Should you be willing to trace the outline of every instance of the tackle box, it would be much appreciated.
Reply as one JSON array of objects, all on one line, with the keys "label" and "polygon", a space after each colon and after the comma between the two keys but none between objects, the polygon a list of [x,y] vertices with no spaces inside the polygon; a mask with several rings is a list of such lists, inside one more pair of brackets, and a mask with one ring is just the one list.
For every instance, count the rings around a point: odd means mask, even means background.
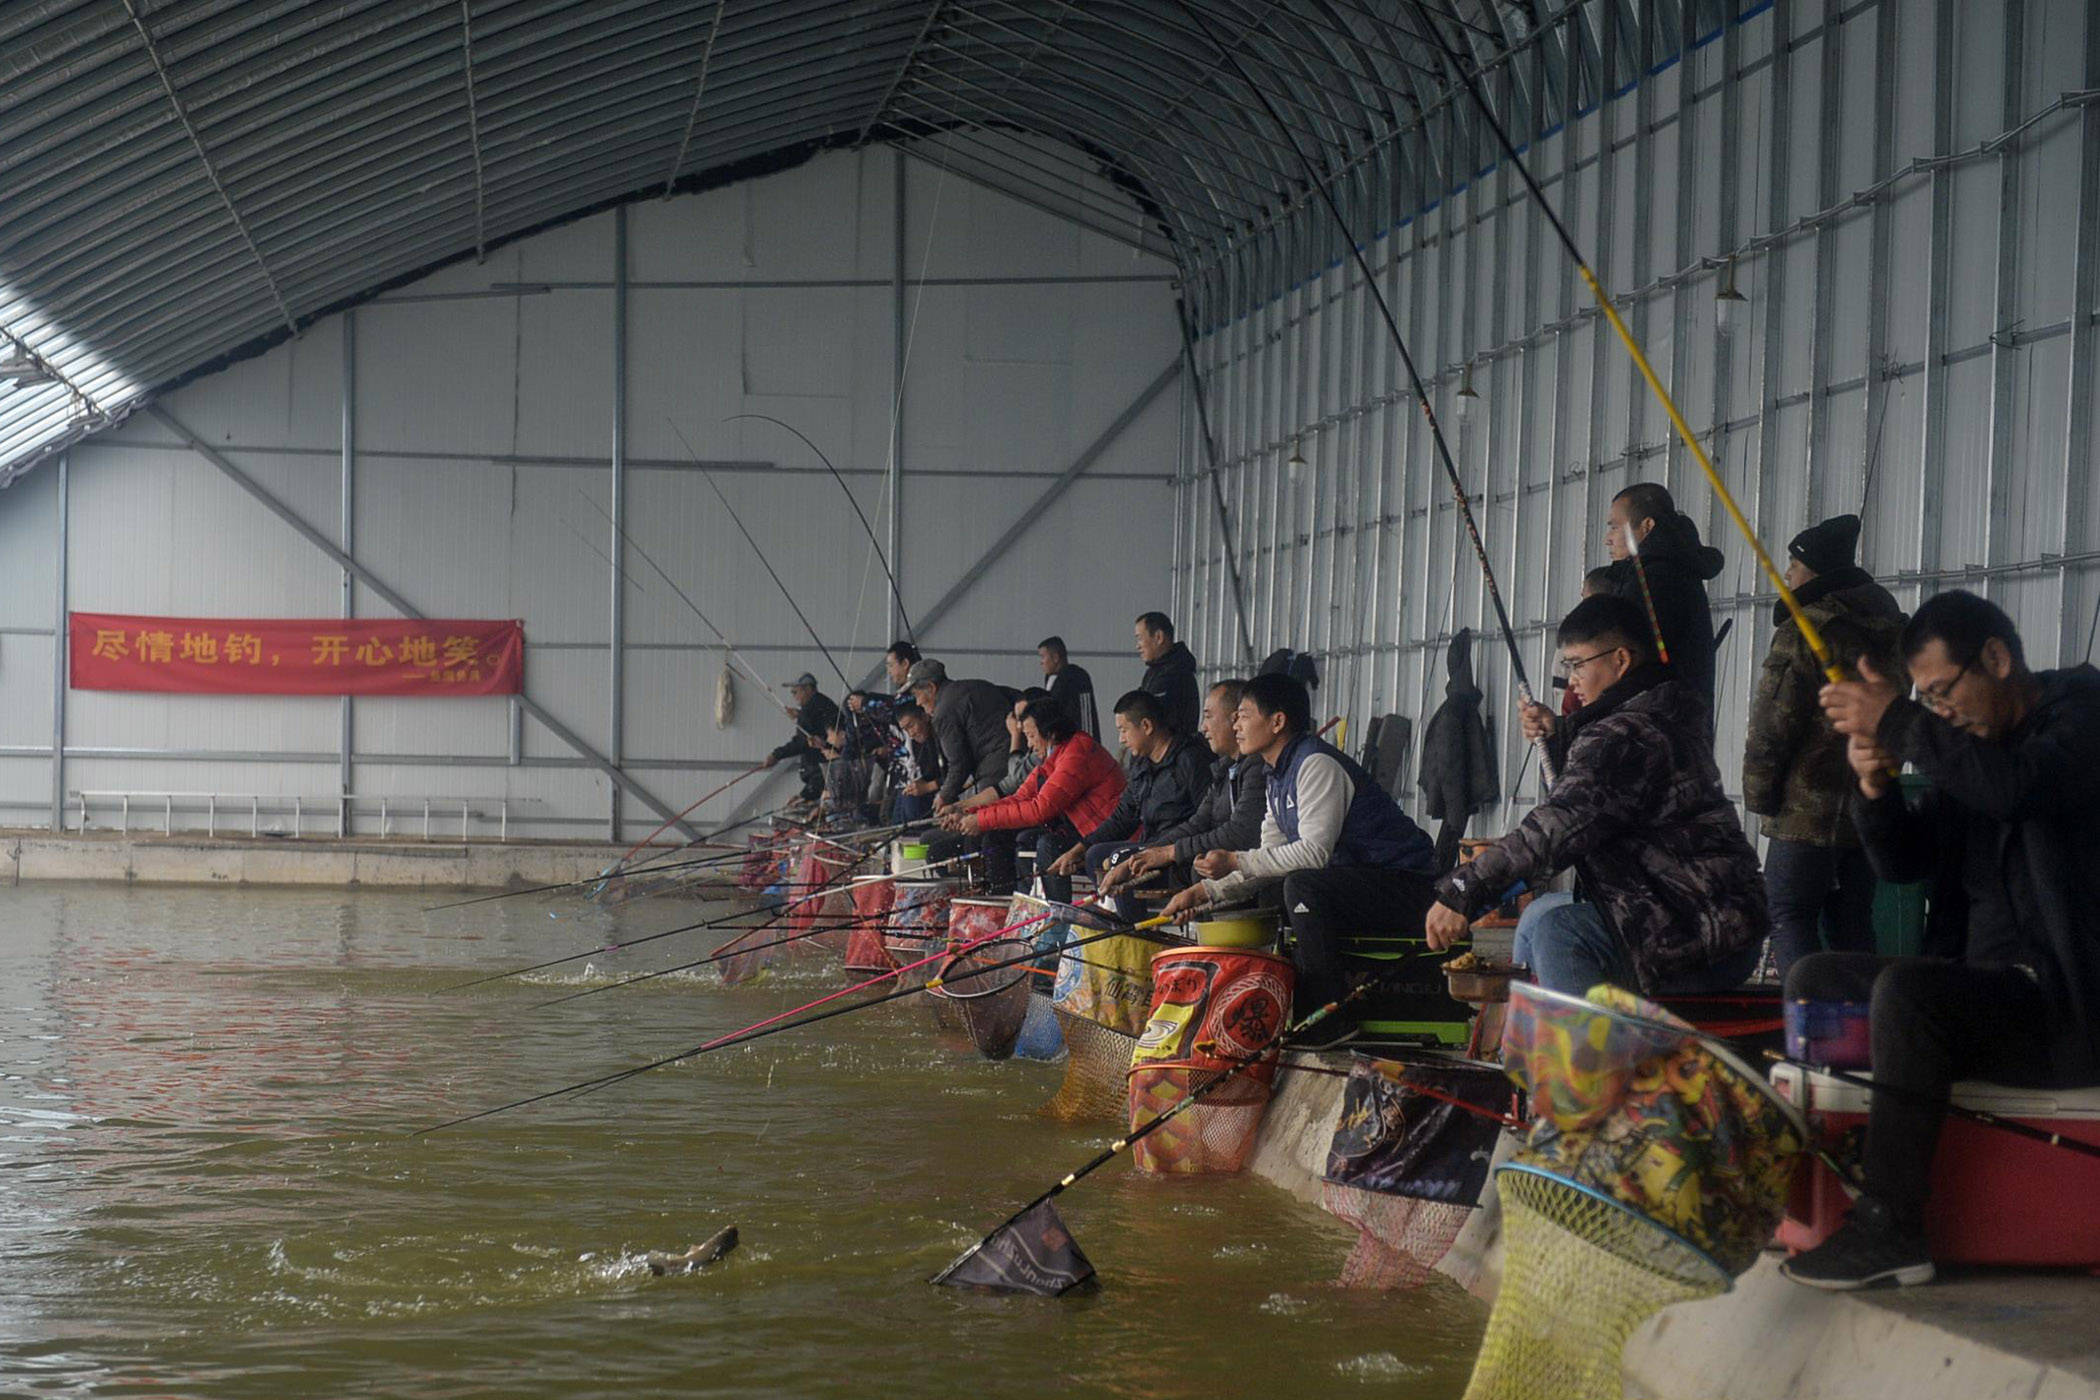
[{"label": "tackle box", "polygon": [[[1945,1120],[1933,1166],[1927,1236],[1937,1263],[2100,1268],[2100,1161],[1952,1114]],[[1870,1090],[1826,1075],[1782,1064],[1771,1072],[1775,1090],[1804,1111],[1817,1145],[1841,1162],[1856,1163],[1863,1145]],[[1953,1102],[2089,1143],[2100,1144],[2100,1089],[2032,1090],[1969,1081],[1955,1086]],[[1821,1159],[1806,1154],[1799,1161],[1788,1208],[1776,1239],[1792,1253],[1816,1246],[1838,1227],[1853,1200],[1850,1191]]]}]

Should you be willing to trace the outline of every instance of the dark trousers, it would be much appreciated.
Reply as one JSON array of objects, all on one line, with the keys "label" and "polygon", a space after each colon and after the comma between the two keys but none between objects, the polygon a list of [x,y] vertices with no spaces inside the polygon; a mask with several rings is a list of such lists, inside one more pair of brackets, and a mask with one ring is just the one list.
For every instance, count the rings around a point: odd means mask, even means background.
[{"label": "dark trousers", "polygon": [[1356,934],[1421,937],[1427,910],[1433,899],[1431,876],[1386,868],[1348,866],[1293,873],[1284,879],[1282,904],[1292,935],[1292,957],[1297,970],[1296,1003],[1308,1011],[1345,995],[1351,989],[1343,953],[1347,938]]},{"label": "dark trousers", "polygon": [[1763,868],[1767,888],[1774,958],[1782,979],[1797,960],[1821,951],[1871,953],[1876,948],[1872,914],[1877,881],[1868,858],[1860,848],[1838,849],[1776,838],[1770,841]]},{"label": "dark trousers", "polygon": [[804,801],[816,801],[825,794],[825,762],[821,755],[813,749],[803,750],[799,758],[798,768],[801,785],[800,799]]},{"label": "dark trousers", "polygon": [[908,795],[898,792],[892,798],[890,821],[900,824],[921,821],[931,816],[934,797],[930,794]]},{"label": "dark trousers", "polygon": [[[1042,878],[1046,897],[1057,902],[1071,902],[1072,890],[1070,877],[1044,874],[1047,866],[1080,840],[1077,831],[1069,821],[1060,816],[1047,826],[1025,830],[997,830],[982,833],[980,840],[984,861],[987,893],[993,896],[1013,894],[1018,878],[1018,853],[1024,844],[1035,852],[1036,870]],[[956,841],[955,849],[961,849],[959,838],[950,838]]]},{"label": "dark trousers", "polygon": [[2018,1087],[2045,1087],[2057,1084],[2049,1068],[2046,1001],[2032,976],[2014,967],[1973,967],[1943,959],[1879,957],[1856,953],[1822,953],[1802,958],[1786,979],[1787,998],[1870,1003],[1873,1079],[1891,1089],[1872,1096],[1864,1161],[1866,1192],[1888,1207],[1897,1226],[1914,1233],[1922,1229],[1933,1157],[1951,1085],[1972,1078]]}]

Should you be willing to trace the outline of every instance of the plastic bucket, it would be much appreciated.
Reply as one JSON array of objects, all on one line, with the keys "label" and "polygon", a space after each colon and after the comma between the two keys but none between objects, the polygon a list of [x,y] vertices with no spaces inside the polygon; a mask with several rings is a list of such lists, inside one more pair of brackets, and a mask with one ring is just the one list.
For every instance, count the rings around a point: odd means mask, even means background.
[{"label": "plastic bucket", "polygon": [[1266,1085],[1273,1079],[1282,1033],[1288,1027],[1296,972],[1290,960],[1258,950],[1201,946],[1161,950],[1151,958],[1152,985],[1151,1010],[1133,1053],[1133,1067],[1176,1065],[1225,1072],[1252,1061],[1257,1063],[1241,1077]]}]

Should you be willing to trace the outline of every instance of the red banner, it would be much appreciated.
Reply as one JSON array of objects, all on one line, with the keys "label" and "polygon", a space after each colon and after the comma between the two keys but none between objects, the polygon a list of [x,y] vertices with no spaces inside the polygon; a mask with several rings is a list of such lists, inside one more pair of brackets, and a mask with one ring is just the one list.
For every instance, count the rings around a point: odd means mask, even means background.
[{"label": "red banner", "polygon": [[69,620],[70,682],[74,689],[172,693],[388,696],[487,696],[521,692],[525,637],[517,620],[227,619],[72,613]]}]

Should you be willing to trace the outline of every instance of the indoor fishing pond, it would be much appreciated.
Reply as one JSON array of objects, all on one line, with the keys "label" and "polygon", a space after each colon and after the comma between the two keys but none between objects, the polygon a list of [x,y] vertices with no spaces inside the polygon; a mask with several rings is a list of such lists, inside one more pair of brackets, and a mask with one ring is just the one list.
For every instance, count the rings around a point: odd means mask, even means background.
[{"label": "indoor fishing pond", "polygon": [[[546,1007],[550,999],[707,954],[725,935],[708,929],[460,990],[455,983],[719,915],[725,907],[661,900],[608,910],[575,897],[521,897],[426,913],[434,894],[42,884],[6,891],[0,1022],[7,1049],[0,1157],[0,1369],[7,1394],[271,1397],[284,1395],[779,1396],[1458,1396],[1465,1387],[1486,1312],[1443,1277],[1410,1294],[1344,1290],[1333,1284],[1353,1232],[1261,1180],[1144,1178],[1119,1161],[1059,1199],[1065,1219],[1101,1274],[1099,1291],[1052,1300],[932,1288],[926,1280],[1009,1213],[1107,1144],[1109,1133],[1040,1116],[1061,1072],[1050,1063],[984,1061],[912,999],[418,1137],[413,1130],[667,1055],[836,990],[837,964],[809,961],[732,988],[704,969]],[[681,1252],[732,1225],[741,1247],[704,1271],[657,1277],[646,1256]]]}]

